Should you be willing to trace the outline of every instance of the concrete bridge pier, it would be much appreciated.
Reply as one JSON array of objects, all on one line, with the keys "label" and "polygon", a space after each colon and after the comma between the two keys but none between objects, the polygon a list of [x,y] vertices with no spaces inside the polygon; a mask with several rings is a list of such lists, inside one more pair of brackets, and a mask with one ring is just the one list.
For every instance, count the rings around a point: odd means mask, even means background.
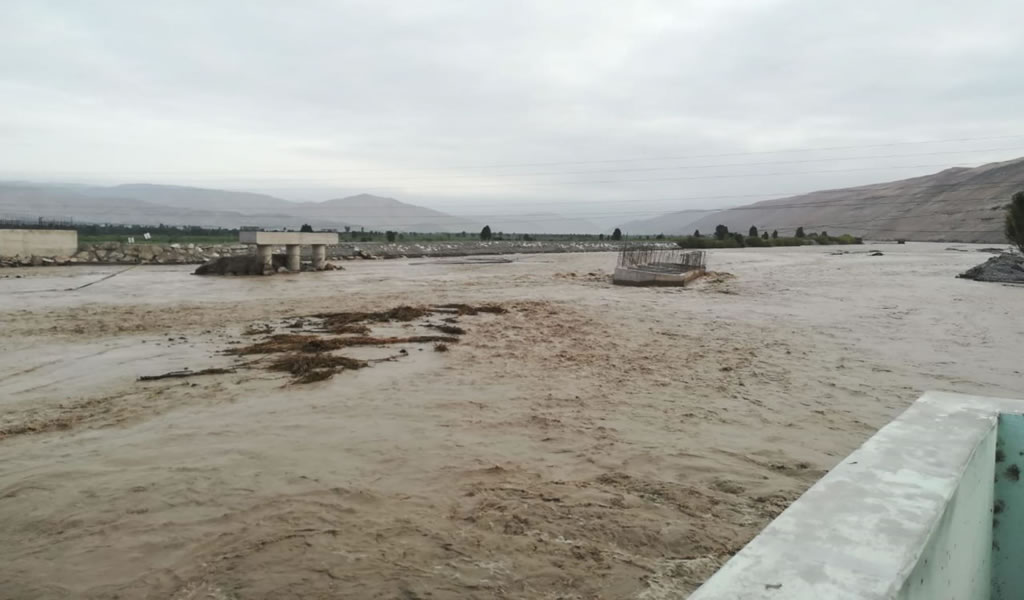
[{"label": "concrete bridge pier", "polygon": [[298,244],[286,244],[287,266],[288,270],[292,272],[299,272],[301,269],[301,246]]},{"label": "concrete bridge pier", "polygon": [[326,265],[326,245],[322,244],[314,244],[312,247],[312,266],[314,270],[323,270]]},{"label": "concrete bridge pier", "polygon": [[258,257],[263,266],[264,273],[273,272],[273,263],[272,256],[273,246],[258,244],[256,247]]}]

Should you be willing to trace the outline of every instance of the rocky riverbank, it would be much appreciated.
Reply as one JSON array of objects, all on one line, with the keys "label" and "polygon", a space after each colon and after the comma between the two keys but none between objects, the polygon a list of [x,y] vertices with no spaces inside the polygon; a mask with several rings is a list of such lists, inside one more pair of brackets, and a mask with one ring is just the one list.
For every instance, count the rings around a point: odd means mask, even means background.
[{"label": "rocky riverbank", "polygon": [[222,256],[243,255],[250,252],[249,246],[241,244],[214,244],[206,245],[190,243],[186,244],[131,244],[115,242],[104,242],[93,244],[85,244],[75,254],[68,256],[26,256],[0,257],[0,266],[5,267],[86,264],[200,264]]},{"label": "rocky riverbank", "polygon": [[381,242],[359,243],[344,243],[328,247],[328,257],[333,258],[347,259],[356,258],[405,258],[473,256],[478,255],[555,253],[618,251],[622,242],[600,241],[571,241],[565,242],[543,241],[467,241],[465,242],[435,242],[385,243]]},{"label": "rocky riverbank", "polygon": [[[253,253],[252,247],[244,244],[132,244],[112,242],[85,245],[72,256],[26,256],[0,257],[0,267],[88,264],[200,264],[226,256],[237,256]],[[464,242],[384,243],[379,242],[359,243],[345,243],[328,247],[328,258],[344,260],[474,256],[481,255],[618,251],[619,244],[615,242],[579,242],[472,241]],[[304,248],[305,253],[308,257],[309,249]]]},{"label": "rocky riverbank", "polygon": [[1024,284],[1024,257],[1015,254],[1005,253],[989,258],[986,262],[974,267],[959,275],[958,277],[972,280],[991,282]]}]

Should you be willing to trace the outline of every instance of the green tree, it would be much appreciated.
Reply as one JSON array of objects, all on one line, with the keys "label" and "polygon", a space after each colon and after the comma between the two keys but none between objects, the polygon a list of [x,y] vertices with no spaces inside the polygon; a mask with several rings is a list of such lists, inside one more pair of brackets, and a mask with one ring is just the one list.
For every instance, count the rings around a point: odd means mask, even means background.
[{"label": "green tree", "polygon": [[748,233],[748,237],[752,237],[754,238],[759,237],[759,233],[758,230],[756,226],[751,226]]},{"label": "green tree", "polygon": [[696,229],[693,235],[694,238],[701,238],[702,236],[702,235],[699,230],[700,229]]},{"label": "green tree", "polygon": [[622,233],[620,229],[619,228],[615,228],[610,238],[614,241],[618,241],[622,239]]},{"label": "green tree", "polygon": [[389,243],[394,242],[398,234],[394,231],[389,230],[385,232],[386,238]]},{"label": "green tree", "polygon": [[761,234],[762,239],[767,240],[769,239],[769,235],[767,231],[766,231]]},{"label": "green tree", "polygon": [[720,224],[716,226],[714,235],[717,240],[723,240],[729,235],[729,231],[727,226]]},{"label": "green tree", "polygon": [[820,238],[824,238],[827,239],[828,237],[828,235],[826,231],[823,231],[818,234],[819,239]]},{"label": "green tree", "polygon": [[605,236],[604,235],[602,232],[600,235],[599,233],[599,240],[603,241]]},{"label": "green tree", "polygon": [[779,235],[777,230],[773,230],[771,237],[773,239],[778,239]]},{"label": "green tree", "polygon": [[738,246],[742,248],[746,246],[746,241],[742,234],[737,232],[731,234]]},{"label": "green tree", "polygon": [[802,226],[798,227],[795,233],[795,237],[800,238],[804,238],[805,236],[804,228]]},{"label": "green tree", "polygon": [[479,236],[481,241],[487,241],[491,240],[492,236],[491,228],[486,224],[481,231]]},{"label": "green tree", "polygon": [[308,224],[303,224],[300,228],[300,232],[313,232],[313,228]]},{"label": "green tree", "polygon": [[1005,222],[1005,234],[1009,242],[1018,248],[1021,253],[1024,253],[1024,190],[1014,194],[1008,207]]}]

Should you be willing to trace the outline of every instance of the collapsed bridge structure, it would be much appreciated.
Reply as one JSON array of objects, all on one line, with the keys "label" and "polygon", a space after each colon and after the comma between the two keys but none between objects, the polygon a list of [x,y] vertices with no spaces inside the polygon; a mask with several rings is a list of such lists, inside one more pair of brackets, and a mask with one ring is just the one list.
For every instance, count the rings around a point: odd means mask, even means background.
[{"label": "collapsed bridge structure", "polygon": [[627,245],[619,251],[618,262],[613,277],[613,284],[639,286],[683,286],[706,273],[706,252],[699,250],[684,250],[677,248],[654,245]]}]

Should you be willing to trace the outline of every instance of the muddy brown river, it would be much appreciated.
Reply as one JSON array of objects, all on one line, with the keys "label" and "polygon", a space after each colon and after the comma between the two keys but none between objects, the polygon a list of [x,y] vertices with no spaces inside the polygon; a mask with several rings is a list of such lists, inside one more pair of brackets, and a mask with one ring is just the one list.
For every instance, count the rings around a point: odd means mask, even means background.
[{"label": "muddy brown river", "polygon": [[[111,266],[0,270],[0,598],[241,599],[318,598],[683,598],[825,472],[927,389],[1024,398],[1024,288],[956,279],[955,275],[989,257],[968,245],[909,243],[851,247],[730,250],[709,253],[710,277],[687,289],[618,288],[610,284],[614,253],[513,256],[506,264],[463,264],[431,259],[343,262],[344,271],[248,278],[204,278],[190,275],[191,267],[137,267],[76,291],[66,291],[125,269]],[[445,303],[498,304],[509,312],[457,316],[460,338],[441,353],[430,343],[365,344],[339,351],[373,363],[308,385],[266,368],[264,356],[224,353],[290,330],[297,317],[333,311],[374,311]],[[405,338],[434,330],[427,321],[372,323],[372,336]],[[138,376],[219,367],[231,373],[141,382]]]}]

